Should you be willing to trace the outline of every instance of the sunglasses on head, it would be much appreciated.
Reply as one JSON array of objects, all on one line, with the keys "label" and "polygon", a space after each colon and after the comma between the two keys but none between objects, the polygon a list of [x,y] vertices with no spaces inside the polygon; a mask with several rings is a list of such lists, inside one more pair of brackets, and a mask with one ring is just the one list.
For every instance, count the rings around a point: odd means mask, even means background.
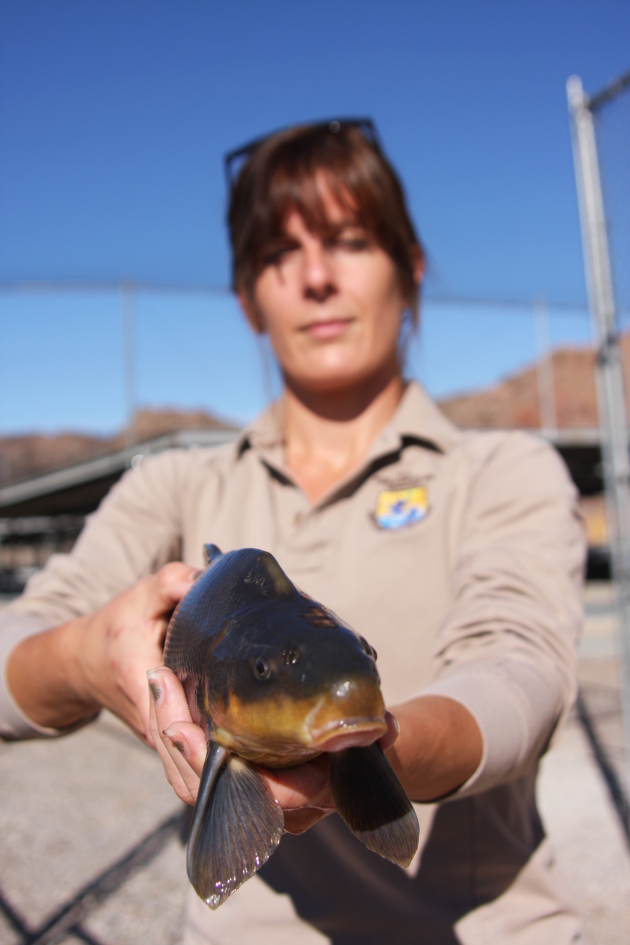
[{"label": "sunglasses on head", "polygon": [[[261,145],[276,135],[295,126],[289,126],[257,138],[231,151],[224,156],[224,165],[228,190],[231,191],[239,175],[241,169],[257,149]],[[327,129],[331,134],[336,134],[344,128],[351,127],[359,129],[366,139],[378,148],[380,144],[374,122],[369,118],[338,118],[308,126],[314,131],[322,131]]]}]

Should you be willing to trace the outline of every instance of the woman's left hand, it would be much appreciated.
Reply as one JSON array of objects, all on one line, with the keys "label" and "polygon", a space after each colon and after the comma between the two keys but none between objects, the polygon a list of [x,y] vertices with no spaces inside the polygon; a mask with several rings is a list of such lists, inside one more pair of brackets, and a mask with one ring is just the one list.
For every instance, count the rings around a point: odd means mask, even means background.
[{"label": "woman's left hand", "polygon": [[[180,799],[191,805],[195,803],[201,775],[207,752],[206,738],[203,730],[192,722],[183,687],[173,672],[165,667],[160,667],[148,673],[151,695],[150,726],[154,741],[164,766],[167,779]],[[321,819],[335,811],[330,785],[328,755],[321,755],[313,760],[287,769],[270,769],[256,766],[284,811],[285,831],[299,835]],[[398,736],[398,725],[394,716],[387,712],[388,730],[379,741],[384,751],[390,748]]]}]

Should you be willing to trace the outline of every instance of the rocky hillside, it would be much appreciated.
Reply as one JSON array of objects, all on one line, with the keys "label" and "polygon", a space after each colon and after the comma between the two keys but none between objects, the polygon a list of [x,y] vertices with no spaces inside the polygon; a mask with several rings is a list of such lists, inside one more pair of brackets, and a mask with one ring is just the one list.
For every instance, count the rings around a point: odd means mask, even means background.
[{"label": "rocky hillside", "polygon": [[[537,428],[541,426],[537,367],[533,365],[488,388],[440,400],[440,406],[454,423],[462,427],[485,428]],[[554,350],[552,357],[557,423],[560,428],[598,426],[595,382],[595,356],[592,350],[583,347],[567,348]],[[625,375],[629,380],[626,389],[627,410],[630,416],[630,333],[621,338],[621,349]]]},{"label": "rocky hillside", "polygon": [[[538,369],[533,364],[490,387],[441,400],[440,406],[453,422],[462,427],[477,428],[540,428]],[[102,437],[70,433],[47,436],[31,435],[0,438],[0,483],[17,480],[122,449],[128,441],[128,432],[124,430],[113,437]],[[552,357],[557,422],[560,428],[597,426],[597,410],[593,351],[583,347],[568,347],[555,350]],[[227,429],[229,425],[205,411],[150,410],[144,409],[136,415],[134,441],[139,442],[182,429]],[[622,354],[626,375],[630,379],[630,334],[622,338]],[[627,406],[630,415],[630,398]]]},{"label": "rocky hillside", "polygon": [[[128,430],[123,430],[112,438],[66,432],[55,435],[31,435],[0,437],[0,483],[19,480],[55,469],[64,467],[123,449],[128,441]],[[228,429],[229,425],[210,414],[203,411],[188,412],[172,410],[141,410],[136,414],[134,426],[134,442],[141,442],[182,429]]]}]

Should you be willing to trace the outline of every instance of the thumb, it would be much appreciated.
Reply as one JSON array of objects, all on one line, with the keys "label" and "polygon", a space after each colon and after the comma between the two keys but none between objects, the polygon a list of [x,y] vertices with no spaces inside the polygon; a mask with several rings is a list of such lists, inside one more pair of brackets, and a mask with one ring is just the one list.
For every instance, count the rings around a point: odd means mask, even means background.
[{"label": "thumb", "polygon": [[169,616],[181,599],[186,595],[203,571],[179,562],[172,562],[162,567],[152,578],[148,604],[149,618],[157,619]]}]

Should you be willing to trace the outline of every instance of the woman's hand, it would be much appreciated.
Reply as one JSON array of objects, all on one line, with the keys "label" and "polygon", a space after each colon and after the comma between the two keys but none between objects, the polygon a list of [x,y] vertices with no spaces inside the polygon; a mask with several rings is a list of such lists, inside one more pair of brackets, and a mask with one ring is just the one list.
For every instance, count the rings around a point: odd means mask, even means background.
[{"label": "woman's hand", "polygon": [[200,572],[182,563],[170,563],[154,575],[142,579],[94,613],[24,640],[12,653],[8,666],[8,682],[13,696],[26,715],[40,725],[61,729],[69,727],[106,707],[130,726],[142,738],[152,744],[149,726],[149,699],[146,681],[146,671],[162,661],[162,647],[169,618],[178,601],[187,593]]},{"label": "woman's hand", "polygon": [[[162,666],[148,673],[150,690],[152,695],[150,713],[152,737],[165,767],[166,777],[178,796],[188,804],[195,804],[201,774],[207,751],[206,739],[203,730],[192,722],[183,688],[174,673]],[[265,779],[284,812],[286,832],[301,834],[322,818],[334,812],[335,807],[330,788],[328,755],[323,755],[311,761],[286,769],[268,769],[257,765],[257,770]],[[398,725],[392,714],[388,713],[388,731],[379,741],[385,751],[394,743],[398,734]]]}]

